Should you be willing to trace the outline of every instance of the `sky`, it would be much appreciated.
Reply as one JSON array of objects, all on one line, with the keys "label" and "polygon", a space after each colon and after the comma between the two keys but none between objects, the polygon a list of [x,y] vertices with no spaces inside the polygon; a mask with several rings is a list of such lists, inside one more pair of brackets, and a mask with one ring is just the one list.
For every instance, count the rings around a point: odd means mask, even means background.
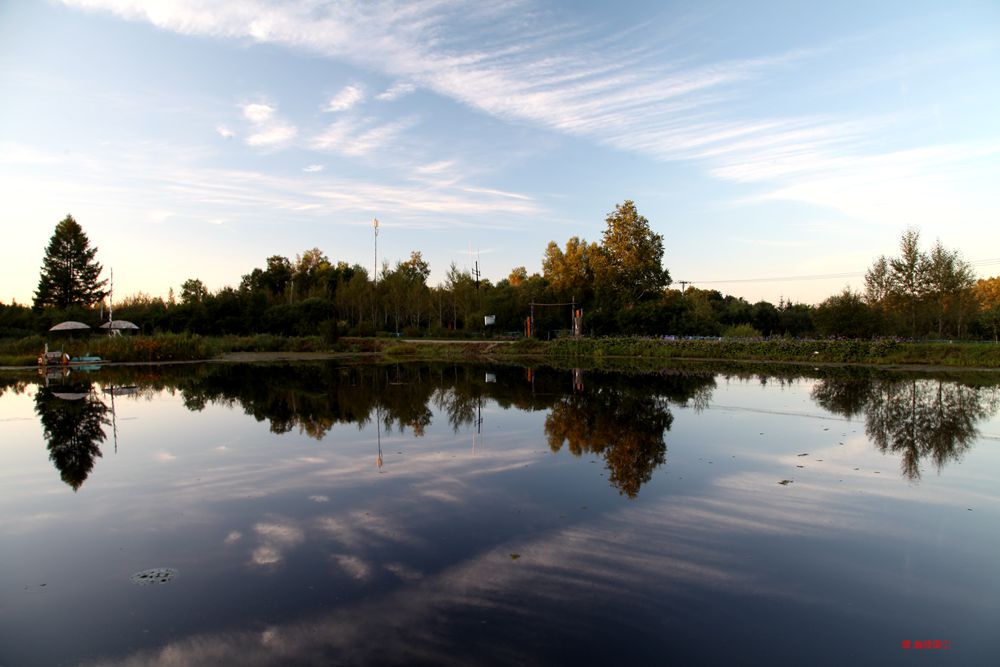
[{"label": "sky", "polygon": [[935,239],[960,252],[982,278],[1000,271],[1000,2],[631,2],[424,0],[405,2],[130,0],[0,0],[0,302],[31,303],[48,239],[67,213],[83,226],[107,275],[113,268],[115,300],[140,292],[162,297],[192,277],[214,290],[234,285],[273,254],[291,258],[317,246],[333,261],[375,265],[374,217],[378,217],[377,260],[394,264],[419,250],[431,265],[431,285],[442,282],[451,262],[497,282],[519,266],[538,272],[546,245],[575,236],[598,242],[615,205],[631,199],[664,241],[664,263],[674,281],[757,300],[817,303],[847,287],[862,288],[864,272],[878,256],[897,254],[900,234],[914,226],[928,249]]}]

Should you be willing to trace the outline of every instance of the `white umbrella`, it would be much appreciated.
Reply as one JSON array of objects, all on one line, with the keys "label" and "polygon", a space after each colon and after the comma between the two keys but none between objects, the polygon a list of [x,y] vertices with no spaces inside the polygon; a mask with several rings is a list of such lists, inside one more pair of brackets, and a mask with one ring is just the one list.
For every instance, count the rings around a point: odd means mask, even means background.
[{"label": "white umbrella", "polygon": [[137,330],[140,328],[135,324],[126,320],[113,320],[100,325],[100,328],[104,329],[121,330]]},{"label": "white umbrella", "polygon": [[48,330],[51,331],[60,331],[77,330],[90,329],[89,325],[76,321],[66,321],[55,325]]}]

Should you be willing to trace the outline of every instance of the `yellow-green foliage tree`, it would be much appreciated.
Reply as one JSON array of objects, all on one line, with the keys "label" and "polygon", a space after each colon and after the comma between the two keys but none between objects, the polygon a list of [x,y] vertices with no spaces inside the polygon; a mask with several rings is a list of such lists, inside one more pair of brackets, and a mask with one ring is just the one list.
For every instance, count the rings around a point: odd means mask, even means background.
[{"label": "yellow-green foliage tree", "polygon": [[999,340],[998,333],[1000,329],[1000,276],[984,279],[977,280],[975,290],[975,296],[978,303],[981,320],[992,330],[995,342]]}]

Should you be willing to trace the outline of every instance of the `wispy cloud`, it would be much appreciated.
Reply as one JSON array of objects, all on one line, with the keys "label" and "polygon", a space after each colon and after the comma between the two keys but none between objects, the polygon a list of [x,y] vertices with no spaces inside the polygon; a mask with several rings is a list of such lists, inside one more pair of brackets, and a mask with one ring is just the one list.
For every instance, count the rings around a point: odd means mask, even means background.
[{"label": "wispy cloud", "polygon": [[364,89],[360,84],[353,84],[345,87],[331,98],[324,110],[328,112],[340,112],[345,111],[353,107],[364,99],[365,94]]},{"label": "wispy cloud", "polygon": [[307,173],[317,173],[323,171],[324,166],[320,164],[312,164],[303,168],[303,171]]},{"label": "wispy cloud", "polygon": [[381,93],[374,98],[379,101],[393,101],[410,94],[416,90],[416,86],[408,82],[397,82]]},{"label": "wispy cloud", "polygon": [[250,562],[254,565],[264,567],[273,567],[279,565],[284,559],[288,551],[300,544],[305,538],[304,531],[286,519],[267,522],[260,522],[255,524],[254,528],[259,544],[251,553]]},{"label": "wispy cloud", "polygon": [[230,139],[235,137],[235,132],[228,127],[224,125],[220,125],[216,127],[216,132],[224,139]]},{"label": "wispy cloud", "polygon": [[[805,84],[829,74],[838,74],[840,87],[865,85],[861,78],[844,83],[841,68],[830,70],[830,53],[853,47],[842,41],[805,49],[766,46],[746,57],[726,57],[706,47],[675,56],[662,30],[654,34],[639,27],[610,34],[529,0],[509,3],[424,0],[378,3],[359,8],[355,3],[257,0],[206,7],[192,0],[155,5],[139,0],[63,0],[67,5],[109,11],[128,20],[141,20],[182,34],[271,43],[319,54],[381,73],[396,82],[374,98],[385,102],[409,93],[418,86],[496,118],[529,124],[658,160],[694,162],[716,179],[770,189],[773,197],[834,207],[846,214],[876,215],[898,221],[911,211],[900,198],[881,206],[874,191],[865,204],[841,186],[856,182],[856,174],[880,175],[871,167],[883,159],[893,163],[895,151],[926,146],[898,117],[861,115],[815,115],[797,94]],[[351,156],[367,155],[392,143],[407,126],[406,120],[370,126],[347,120],[333,124],[312,140],[312,147]],[[950,174],[949,159],[921,162],[920,182],[940,188],[939,208],[956,199],[938,177]],[[289,125],[275,124],[258,129],[245,140],[252,145],[273,146],[289,141],[296,131]],[[350,85],[330,100],[329,110],[347,110],[364,94]],[[903,142],[891,149],[880,148],[889,129]],[[909,191],[899,180],[893,193],[904,197]]]},{"label": "wispy cloud", "polygon": [[334,122],[312,140],[311,147],[316,150],[333,152],[348,156],[357,157],[366,156],[387,146],[398,139],[400,135],[418,123],[413,117],[382,124],[376,124],[372,121],[355,118],[344,118]]},{"label": "wispy cloud", "polygon": [[[203,153],[172,145],[147,143],[140,146],[116,146],[107,159],[68,155],[21,145],[17,152],[37,163],[61,161],[74,176],[72,180],[58,173],[34,172],[11,176],[3,184],[12,193],[48,193],[57,200],[79,203],[113,200],[128,211],[144,213],[151,210],[168,211],[175,217],[217,215],[236,220],[279,212],[289,220],[312,219],[316,216],[350,217],[355,214],[363,214],[364,225],[370,222],[369,212],[375,210],[392,217],[396,225],[413,228],[506,224],[522,218],[534,219],[546,212],[541,202],[523,193],[475,187],[466,181],[456,181],[451,172],[458,167],[444,162],[430,168],[424,180],[376,181],[329,174],[320,182],[313,178],[275,176],[257,170],[202,167]],[[4,154],[0,152],[0,163],[9,163]]]}]

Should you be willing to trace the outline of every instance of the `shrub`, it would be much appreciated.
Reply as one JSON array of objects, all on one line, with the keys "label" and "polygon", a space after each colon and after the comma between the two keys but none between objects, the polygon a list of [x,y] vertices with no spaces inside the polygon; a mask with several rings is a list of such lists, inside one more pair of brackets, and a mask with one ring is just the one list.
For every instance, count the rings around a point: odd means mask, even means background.
[{"label": "shrub", "polygon": [[762,338],[762,333],[755,328],[750,324],[746,323],[743,323],[726,328],[721,335],[725,338]]}]

